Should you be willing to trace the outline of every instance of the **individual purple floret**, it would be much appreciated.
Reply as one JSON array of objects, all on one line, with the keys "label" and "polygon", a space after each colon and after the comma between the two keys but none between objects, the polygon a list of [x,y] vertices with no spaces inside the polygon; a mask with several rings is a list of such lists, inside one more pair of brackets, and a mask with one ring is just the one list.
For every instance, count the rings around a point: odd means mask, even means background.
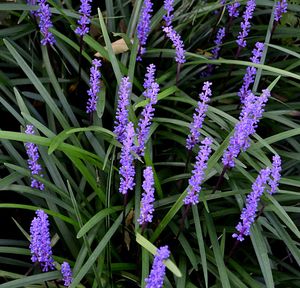
[{"label": "individual purple floret", "polygon": [[250,233],[251,224],[255,221],[258,204],[263,193],[266,187],[267,182],[271,171],[270,168],[262,169],[252,186],[252,192],[247,196],[246,201],[246,207],[242,211],[240,218],[241,220],[236,227],[238,233],[234,233],[232,236],[233,238],[237,238],[237,240],[242,241],[244,240],[244,236],[248,236]]},{"label": "individual purple floret", "polygon": [[[41,165],[38,162],[39,157],[38,146],[33,143],[28,142],[26,143],[25,144],[26,152],[28,156],[28,158],[27,163],[32,175],[37,175],[41,177],[44,177],[41,173],[42,169]],[[31,187],[34,188],[41,190],[44,190],[44,184],[33,178],[31,178]],[[34,135],[35,133],[32,125],[27,125],[26,128],[25,133],[29,135]]]},{"label": "individual purple floret", "polygon": [[172,26],[166,26],[164,27],[163,28],[164,33],[165,31],[167,37],[171,40],[175,48],[176,52],[175,60],[178,64],[182,64],[186,62],[185,55],[184,45],[180,35],[174,30]]},{"label": "individual purple floret", "polygon": [[43,273],[54,269],[53,259],[52,254],[50,234],[49,230],[49,226],[48,215],[42,210],[37,210],[36,213],[37,217],[32,220],[30,230],[30,245],[29,247],[31,251],[31,255],[32,255],[31,259],[33,263],[38,262],[41,266]]},{"label": "individual purple floret", "polygon": [[100,82],[101,74],[99,69],[102,65],[101,60],[95,59],[92,62],[92,66],[90,70],[90,88],[87,92],[90,98],[89,99],[87,103],[86,111],[87,113],[91,113],[96,110],[97,106],[98,94],[100,91]]},{"label": "individual purple floret", "polygon": [[163,16],[163,18],[165,22],[165,26],[170,26],[172,25],[172,21],[174,17],[175,16],[171,13],[174,11],[174,6],[173,8],[174,2],[174,0],[164,0],[164,9],[167,13],[167,14]]},{"label": "individual purple floret", "polygon": [[[249,87],[254,81],[257,69],[257,68],[250,66],[251,67],[247,67],[246,72],[243,79],[243,84],[238,93],[239,98],[240,96],[241,103],[243,103],[248,94],[252,92],[249,89]],[[253,48],[252,54],[253,56],[249,59],[254,63],[259,64],[261,59],[264,48],[264,44],[259,42],[256,42],[254,50]]]},{"label": "individual purple floret", "polygon": [[134,136],[135,136],[133,124],[132,122],[129,122],[125,128],[124,137],[124,141],[122,142],[121,155],[120,161],[121,165],[119,172],[119,173],[121,177],[119,191],[121,193],[124,195],[127,194],[128,190],[132,190],[135,185],[134,180],[135,173],[134,162],[134,158],[132,154],[133,150],[133,148]]},{"label": "individual purple floret", "polygon": [[166,267],[165,266],[164,261],[168,259],[170,256],[170,252],[168,247],[167,245],[159,248],[156,252],[153,263],[152,268],[149,275],[145,280],[146,284],[145,288],[162,288],[164,280]]},{"label": "individual purple floret", "polygon": [[224,152],[222,160],[224,167],[231,168],[235,166],[235,158],[237,158],[240,152],[244,152],[249,148],[250,144],[250,140],[249,136],[255,133],[259,121],[262,116],[264,109],[269,97],[270,97],[270,93],[268,89],[265,89],[260,97],[254,95],[250,93],[245,100],[238,122],[235,126],[233,135],[230,139],[228,148]]},{"label": "individual purple floret", "polygon": [[271,195],[275,193],[278,187],[281,176],[280,171],[281,173],[281,160],[279,156],[278,155],[274,155],[272,160],[273,160],[271,171],[271,177],[268,182],[268,183],[271,188],[268,192]]},{"label": "individual purple floret", "polygon": [[279,22],[282,16],[282,14],[286,13],[287,11],[287,9],[288,5],[287,0],[280,0],[282,1],[278,1],[275,8],[274,15],[274,21]]},{"label": "individual purple floret", "polygon": [[250,24],[249,20],[252,19],[254,10],[255,10],[256,4],[255,0],[248,0],[247,3],[245,10],[243,14],[243,19],[244,21],[240,23],[241,30],[239,33],[236,41],[240,48],[242,48],[246,47],[246,42],[245,38],[248,36],[251,26],[251,22]]},{"label": "individual purple floret", "polygon": [[81,0],[81,5],[79,11],[80,15],[81,14],[80,18],[77,22],[79,26],[75,29],[75,33],[81,36],[83,36],[89,32],[89,26],[90,22],[91,6],[92,0]]},{"label": "individual purple floret", "polygon": [[64,286],[69,287],[71,284],[73,280],[71,268],[68,262],[63,262],[61,266],[61,273],[63,278],[64,284]]},{"label": "individual purple floret", "polygon": [[186,146],[188,150],[192,150],[195,145],[199,143],[200,131],[202,127],[204,119],[205,118],[208,107],[209,98],[212,94],[210,87],[212,83],[207,81],[206,83],[205,81],[203,86],[202,91],[199,95],[201,101],[198,101],[198,105],[193,116],[193,120],[190,126],[190,133],[186,141]]},{"label": "individual purple floret", "polygon": [[154,64],[150,64],[147,68],[147,72],[145,76],[144,85],[145,90],[143,94],[148,100],[149,98],[149,103],[145,107],[141,113],[142,117],[139,119],[137,133],[137,140],[138,144],[135,151],[136,151],[137,155],[142,156],[144,155],[145,145],[147,137],[148,137],[152,119],[153,119],[155,108],[152,106],[157,103],[157,95],[159,91],[159,85],[155,81],[154,75],[156,68]]},{"label": "individual purple floret", "polygon": [[240,3],[237,1],[231,1],[231,2],[227,7],[228,13],[231,18],[235,18],[239,16],[239,13],[238,8],[240,7]]},{"label": "individual purple floret", "polygon": [[[27,5],[29,5],[33,6],[37,4],[37,0],[27,0]],[[35,10],[31,10],[30,12],[32,15],[37,16],[37,11]]]},{"label": "individual purple floret", "polygon": [[220,27],[218,30],[216,38],[214,41],[214,42],[216,45],[216,46],[211,52],[213,56],[212,55],[212,59],[217,59],[219,55],[219,52],[221,48],[220,46],[221,46],[223,42],[223,38],[225,37],[225,27]]},{"label": "individual purple floret", "polygon": [[154,178],[153,174],[152,167],[146,167],[143,173],[144,179],[142,186],[144,191],[142,195],[140,214],[138,221],[140,225],[146,224],[147,223],[152,222],[153,215],[152,214],[154,210],[153,203],[155,199],[154,196]]},{"label": "individual purple floret", "polygon": [[137,58],[137,62],[142,60],[141,56],[145,53],[145,47],[151,28],[150,26],[151,22],[151,14],[153,11],[152,7],[153,3],[149,0],[145,0],[143,5],[141,11],[139,22],[137,28],[137,37],[139,41],[139,49]]},{"label": "individual purple floret", "polygon": [[52,45],[56,42],[54,37],[52,33],[49,30],[53,25],[51,21],[51,14],[49,6],[46,2],[48,2],[45,0],[38,0],[39,9],[38,9],[36,14],[39,18],[39,26],[44,38],[40,41],[42,45],[46,45],[48,44]]},{"label": "individual purple floret", "polygon": [[199,203],[199,194],[201,190],[201,184],[205,177],[205,171],[207,167],[207,162],[212,149],[211,148],[212,143],[212,139],[208,137],[207,137],[201,142],[201,146],[200,149],[196,158],[196,162],[194,168],[192,172],[192,176],[189,181],[189,186],[187,192],[187,196],[185,197],[183,201],[185,205],[194,205],[198,203]]},{"label": "individual purple floret", "polygon": [[114,132],[117,136],[117,140],[121,142],[121,144],[124,139],[124,135],[126,127],[128,123],[128,106],[130,102],[131,82],[130,84],[129,77],[123,77],[120,85],[118,94],[119,96],[118,105],[116,113],[116,119],[114,123]]}]

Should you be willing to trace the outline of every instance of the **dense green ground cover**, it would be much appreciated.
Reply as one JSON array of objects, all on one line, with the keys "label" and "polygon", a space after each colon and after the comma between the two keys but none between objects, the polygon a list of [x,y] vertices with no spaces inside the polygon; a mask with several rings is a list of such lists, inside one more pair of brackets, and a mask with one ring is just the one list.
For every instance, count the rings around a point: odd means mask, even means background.
[{"label": "dense green ground cover", "polygon": [[[1,105],[0,156],[1,169],[0,192],[1,233],[0,240],[0,287],[55,287],[60,284],[60,263],[67,260],[71,265],[74,277],[72,287],[144,287],[157,246],[168,245],[171,253],[164,283],[165,287],[300,287],[299,219],[300,183],[300,111],[300,87],[299,6],[297,1],[289,3],[288,11],[274,29],[273,12],[277,1],[258,0],[247,41],[247,46],[238,53],[236,40],[246,3],[241,1],[240,16],[231,22],[224,6],[216,2],[193,0],[175,0],[173,25],[184,41],[186,61],[179,70],[174,60],[175,49],[162,31],[164,10],[162,1],[155,1],[150,32],[142,62],[135,61],[139,51],[136,30],[143,1],[108,0],[93,2],[91,31],[81,39],[73,32],[77,26],[79,2],[68,1],[48,1],[51,7],[55,45],[42,46],[38,20],[29,13],[35,7],[19,2],[0,2],[0,101]],[[146,68],[150,63],[156,64],[160,92],[144,156],[135,160],[135,186],[125,199],[119,192],[120,145],[112,131],[118,98],[118,86],[122,77],[128,75],[133,84],[128,118],[137,126],[142,109],[148,104],[143,94],[143,84]],[[237,93],[242,85],[244,75],[248,66],[257,68],[254,84],[249,88],[256,94],[269,87],[271,95],[248,150],[240,154],[234,168],[227,170],[221,185],[214,189],[223,169],[222,158],[242,109]],[[191,207],[182,226],[182,216],[185,210],[183,201],[199,147],[189,153],[185,146],[190,124],[204,81],[211,81],[212,96],[201,132],[201,140],[205,135],[213,138],[212,153],[209,159],[198,205]],[[277,193],[273,195],[264,192],[259,205],[261,213],[252,226],[251,235],[237,245],[232,237],[247,195],[251,192],[251,186],[261,169],[271,165],[272,157],[277,153],[282,159],[282,175]],[[42,209],[49,215],[52,246],[56,270],[43,273],[30,261],[29,236],[30,223],[36,209]],[[153,168],[155,180],[155,209],[152,222],[143,230],[137,221],[142,191],[142,171],[147,165]],[[85,113],[91,63],[95,55],[102,60],[102,84],[96,111],[90,115]],[[30,142],[38,145],[43,177],[36,177],[45,187],[44,192],[30,187],[30,174],[24,144]],[[229,29],[221,47],[220,58],[212,59],[212,51],[217,30],[221,25]],[[266,45],[260,64],[250,63],[251,52],[258,40]],[[28,135],[23,132],[29,123],[35,127],[36,135]]]}]

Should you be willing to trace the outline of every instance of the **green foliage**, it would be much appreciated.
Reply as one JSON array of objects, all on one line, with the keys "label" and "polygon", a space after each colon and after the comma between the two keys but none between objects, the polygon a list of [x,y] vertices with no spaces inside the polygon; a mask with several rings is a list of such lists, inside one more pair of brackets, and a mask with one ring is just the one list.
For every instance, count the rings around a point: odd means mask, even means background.
[{"label": "green foliage", "polygon": [[[164,12],[161,1],[155,1],[147,50],[142,62],[136,62],[139,42],[135,33],[143,0],[94,1],[91,32],[80,40],[74,31],[78,17],[79,1],[49,1],[53,15],[54,26],[51,30],[57,42],[54,46],[40,46],[41,35],[35,18],[29,13],[32,7],[18,1],[0,3],[0,64],[0,96],[2,119],[0,134],[0,161],[1,165],[0,194],[0,209],[3,221],[0,243],[0,287],[45,287],[45,280],[50,287],[62,286],[60,273],[56,271],[41,273],[40,268],[31,263],[28,236],[30,224],[35,210],[42,209],[49,215],[56,268],[65,260],[71,264],[74,275],[72,287],[144,287],[156,249],[163,245],[169,245],[171,257],[165,262],[167,269],[164,285],[168,287],[300,287],[299,215],[300,129],[299,116],[300,60],[299,37],[299,0],[290,2],[289,10],[272,34],[273,21],[272,10],[276,2],[258,1],[246,47],[237,59],[235,55],[237,47],[235,39],[239,31],[240,17],[233,21],[231,29],[222,46],[220,58],[210,59],[216,28],[228,24],[228,14],[221,5],[215,2],[175,0],[174,26],[184,40],[187,62],[181,66],[180,77],[176,82],[175,49],[161,31]],[[128,75],[133,84],[129,111],[130,119],[136,126],[142,110],[148,103],[143,94],[143,81],[147,66],[151,63],[157,65],[157,81],[160,86],[155,114],[146,146],[145,156],[136,160],[136,186],[125,201],[119,191],[120,144],[112,132],[118,95],[118,85],[122,77]],[[239,156],[236,167],[227,172],[219,190],[214,189],[223,168],[221,159],[238,120],[240,106],[237,94],[247,66],[259,68],[252,91],[258,95],[268,86],[272,93],[256,133],[251,139],[251,147]],[[204,81],[212,81],[213,94],[201,134],[213,138],[213,148],[200,196],[200,203],[192,208],[184,220],[184,199],[198,148],[188,154],[185,143],[198,97]],[[270,166],[271,157],[276,153],[281,156],[283,170],[278,193],[273,196],[264,193],[261,202],[262,213],[255,221],[250,236],[236,247],[232,236],[253,181],[261,169]],[[144,231],[137,222],[140,205],[142,168],[152,165],[155,181],[156,197],[153,221]],[[102,88],[95,113],[90,116],[85,113],[91,60],[100,54],[102,61]],[[30,175],[24,145],[28,142],[35,143],[39,148],[44,177],[32,176],[45,185],[45,191],[30,188]],[[267,48],[260,64],[250,63],[251,51],[257,41],[264,42]],[[36,135],[25,135],[24,130],[26,124],[32,124],[36,129]],[[127,47],[121,54],[115,53],[116,40]],[[213,64],[213,72],[206,76],[208,64]]]}]

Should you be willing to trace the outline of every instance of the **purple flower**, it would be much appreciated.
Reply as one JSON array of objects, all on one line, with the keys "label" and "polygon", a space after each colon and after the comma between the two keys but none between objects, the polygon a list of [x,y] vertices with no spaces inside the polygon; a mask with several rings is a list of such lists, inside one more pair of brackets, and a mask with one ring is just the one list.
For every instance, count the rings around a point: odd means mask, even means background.
[{"label": "purple flower", "polygon": [[227,7],[228,13],[230,17],[235,18],[239,16],[239,13],[238,8],[240,7],[240,3],[237,1],[231,1],[231,2]]},{"label": "purple flower", "polygon": [[49,30],[49,28],[53,27],[53,25],[51,21],[51,14],[49,6],[46,2],[46,0],[38,0],[39,8],[37,11],[36,15],[40,18],[39,24],[40,30],[42,33],[44,38],[41,40],[41,44],[43,45],[47,45],[48,43],[51,45],[52,45],[56,42],[54,37],[52,33]]},{"label": "purple flower", "polygon": [[[238,93],[238,95],[241,99],[241,103],[243,103],[248,94],[252,92],[249,89],[249,87],[254,81],[257,69],[257,68],[250,66],[251,67],[247,67],[246,72],[243,79],[243,84]],[[254,63],[259,64],[264,48],[264,44],[259,42],[258,41],[255,45],[256,49],[255,47],[252,52],[253,56],[249,59]]]},{"label": "purple flower", "polygon": [[212,55],[213,53],[212,59],[217,59],[219,55],[219,52],[221,48],[220,46],[221,46],[223,42],[223,38],[225,37],[225,29],[226,28],[222,27],[218,29],[217,35],[215,41],[214,39],[214,44],[215,42],[216,46],[213,50],[212,48]]},{"label": "purple flower", "polygon": [[205,177],[205,171],[207,167],[207,162],[212,149],[211,150],[212,139],[208,137],[207,137],[201,142],[202,146],[201,145],[200,149],[196,158],[196,162],[194,168],[192,172],[192,176],[189,181],[189,186],[187,191],[187,195],[183,201],[185,205],[194,205],[198,203],[199,203],[199,194],[201,190],[201,184]]},{"label": "purple flower", "polygon": [[153,172],[151,167],[146,167],[143,173],[144,179],[142,186],[144,191],[142,195],[141,205],[140,216],[138,220],[137,220],[141,225],[147,223],[152,222],[153,215],[152,214],[154,210],[153,203],[155,199],[154,196],[154,181]]},{"label": "purple flower", "polygon": [[[39,157],[38,146],[33,143],[28,142],[26,143],[25,144],[26,152],[28,156],[29,159],[27,160],[28,166],[30,170],[32,175],[37,175],[41,177],[44,177],[41,173],[42,168],[40,164],[38,162]],[[44,190],[44,184],[33,178],[31,178],[31,187],[34,188],[41,190]],[[26,128],[25,133],[29,135],[34,135],[35,133],[32,125],[27,125]]]},{"label": "purple flower", "polygon": [[91,113],[96,110],[97,102],[98,98],[98,94],[100,91],[100,82],[101,74],[99,70],[99,69],[102,65],[100,60],[94,59],[92,62],[92,66],[90,70],[90,88],[87,92],[90,97],[87,103],[86,111],[87,113]]},{"label": "purple flower", "polygon": [[278,187],[279,183],[278,183],[281,177],[281,173],[280,175],[281,169],[281,160],[279,156],[278,155],[274,155],[276,156],[273,156],[273,162],[271,170],[271,177],[268,182],[268,183],[271,188],[268,192],[271,195],[275,193]]},{"label": "purple flower", "polygon": [[149,0],[145,0],[143,5],[141,11],[139,22],[137,28],[137,37],[139,41],[139,49],[137,59],[137,61],[142,61],[141,57],[145,52],[145,47],[151,27],[150,28],[151,18],[151,14],[153,11],[152,7],[153,3]]},{"label": "purple flower", "polygon": [[33,263],[38,262],[41,266],[43,273],[54,269],[53,259],[52,254],[51,243],[49,230],[49,226],[48,215],[42,210],[37,210],[36,213],[37,217],[32,220],[30,230],[30,236],[31,238],[29,247],[31,251],[31,255],[32,255],[31,259]]},{"label": "purple flower", "polygon": [[210,87],[213,84],[210,82],[204,82],[203,86],[202,91],[199,95],[201,101],[198,101],[198,106],[195,111],[193,115],[193,120],[190,126],[190,133],[186,141],[186,146],[188,150],[192,150],[195,145],[199,143],[200,131],[199,131],[202,127],[202,126],[208,107],[209,98],[212,94]]},{"label": "purple flower", "polygon": [[121,143],[123,144],[121,150],[121,160],[120,158],[121,167],[119,171],[119,173],[121,176],[119,191],[121,193],[124,195],[127,194],[128,190],[132,190],[135,184],[134,181],[135,172],[134,163],[134,158],[132,154],[133,148],[134,136],[135,136],[133,124],[132,122],[129,122],[125,128],[124,137],[124,141]]},{"label": "purple flower", "polygon": [[176,52],[175,60],[178,64],[182,64],[186,62],[186,61],[185,57],[184,52],[185,54],[184,45],[180,35],[174,30],[172,26],[167,26],[163,27],[163,29],[164,33],[165,32],[167,37],[171,40],[175,48]]},{"label": "purple flower", "polygon": [[287,11],[287,9],[288,5],[287,0],[280,0],[282,1],[278,1],[275,8],[274,15],[274,21],[279,22],[282,16],[282,14],[286,13]]},{"label": "purple flower", "polygon": [[254,10],[255,10],[256,4],[255,0],[248,0],[247,3],[245,10],[243,14],[243,19],[244,21],[240,23],[241,30],[237,38],[238,38],[236,41],[240,48],[241,47],[246,47],[246,42],[245,38],[247,37],[251,27],[251,22],[250,24],[249,20],[252,19]]},{"label": "purple flower", "polygon": [[250,140],[249,136],[255,133],[259,121],[262,116],[264,109],[269,97],[270,97],[270,93],[268,89],[265,89],[260,97],[256,96],[251,93],[246,97],[239,119],[239,121],[235,126],[233,135],[230,139],[228,148],[224,152],[222,160],[224,166],[231,168],[235,166],[235,158],[237,158],[240,152],[247,150],[250,145]]},{"label": "purple flower", "polygon": [[64,284],[64,286],[69,287],[71,284],[73,280],[71,268],[68,262],[63,262],[61,266],[61,273],[63,278]]},{"label": "purple flower", "polygon": [[162,288],[164,280],[166,267],[165,268],[164,260],[167,260],[170,256],[170,252],[168,247],[167,245],[159,248],[156,252],[153,263],[152,268],[150,272],[149,277],[145,279],[146,284],[145,288]]},{"label": "purple flower", "polygon": [[118,94],[119,96],[118,105],[116,113],[116,119],[114,123],[114,132],[117,136],[117,140],[121,142],[124,140],[124,135],[126,127],[128,123],[128,110],[127,106],[129,105],[130,101],[131,84],[129,81],[129,77],[123,77],[120,85]]},{"label": "purple flower", "polygon": [[149,99],[149,103],[145,107],[141,113],[142,117],[139,119],[137,133],[137,140],[138,144],[135,151],[140,156],[144,156],[145,144],[146,140],[149,134],[152,119],[153,119],[155,109],[154,109],[153,105],[157,103],[157,95],[159,91],[159,85],[155,81],[154,74],[156,69],[155,65],[151,64],[147,68],[147,72],[145,76],[144,85],[145,90],[143,93],[144,96]]},{"label": "purple flower", "polygon": [[232,236],[233,238],[237,238],[237,240],[242,241],[244,240],[244,236],[248,236],[250,233],[251,224],[255,221],[258,204],[263,193],[266,187],[267,182],[271,171],[270,168],[262,169],[252,186],[252,192],[247,196],[246,201],[246,207],[242,211],[240,218],[241,220],[236,227],[238,233],[234,233]]},{"label": "purple flower", "polygon": [[173,18],[174,18],[174,15],[172,13],[174,10],[174,6],[173,8],[174,2],[174,0],[164,0],[164,9],[167,13],[167,14],[163,16],[163,18],[165,22],[165,26],[171,26]]},{"label": "purple flower", "polygon": [[88,26],[90,23],[91,6],[90,3],[92,3],[92,0],[81,0],[81,5],[79,11],[80,14],[81,12],[81,16],[80,18],[77,22],[79,26],[75,29],[75,33],[81,36],[83,36],[89,32],[89,28]]},{"label": "purple flower", "polygon": [[[37,0],[27,0],[27,5],[29,5],[33,6],[37,4]],[[30,13],[35,16],[37,16],[37,11],[33,10],[31,10]]]}]

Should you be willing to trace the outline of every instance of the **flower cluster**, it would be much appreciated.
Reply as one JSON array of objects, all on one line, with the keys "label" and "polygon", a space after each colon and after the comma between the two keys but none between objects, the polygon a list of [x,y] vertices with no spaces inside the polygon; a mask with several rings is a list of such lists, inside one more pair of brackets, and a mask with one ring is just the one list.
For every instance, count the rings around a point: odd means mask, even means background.
[{"label": "flower cluster", "polygon": [[167,14],[163,16],[163,18],[165,22],[165,26],[167,26],[167,27],[172,25],[172,21],[174,17],[175,16],[171,13],[174,11],[174,0],[164,0],[164,8],[167,13]]},{"label": "flower cluster", "polygon": [[221,48],[220,46],[221,46],[223,42],[223,38],[225,37],[225,27],[220,27],[218,30],[216,38],[214,41],[214,42],[216,46],[213,50],[212,48],[212,52],[211,52],[213,56],[212,55],[212,59],[217,59],[219,55],[219,52]]},{"label": "flower cluster", "polygon": [[79,13],[81,13],[80,19],[77,22],[79,26],[75,29],[75,33],[81,36],[83,36],[89,32],[89,28],[88,26],[90,23],[91,6],[92,0],[81,0],[81,5],[79,11]]},{"label": "flower cluster", "polygon": [[244,241],[244,236],[248,236],[250,233],[251,224],[255,221],[256,214],[259,201],[265,189],[265,187],[269,178],[270,172],[270,168],[262,169],[252,186],[252,192],[247,196],[246,203],[246,207],[242,209],[241,217],[240,217],[242,221],[237,224],[236,228],[238,232],[231,235],[239,241]]},{"label": "flower cluster", "polygon": [[140,216],[138,220],[139,224],[145,224],[147,223],[152,222],[153,215],[152,214],[154,210],[153,203],[155,199],[154,196],[154,179],[153,174],[152,167],[146,167],[143,173],[144,180],[142,186],[144,191],[142,196],[140,212]]},{"label": "flower cluster", "polygon": [[175,48],[176,52],[175,60],[178,64],[182,64],[186,62],[185,55],[184,45],[180,35],[174,30],[172,26],[165,26],[167,27],[163,27],[163,31],[165,32],[167,37],[171,40]]},{"label": "flower cluster", "polygon": [[208,137],[207,137],[200,143],[202,144],[196,158],[196,163],[192,172],[192,176],[189,181],[189,185],[187,193],[187,195],[183,201],[185,205],[194,205],[198,203],[199,203],[199,194],[201,190],[201,184],[204,179],[205,175],[205,171],[207,167],[207,162],[212,149],[211,148],[212,143],[212,139]]},{"label": "flower cluster", "polygon": [[150,64],[147,68],[147,72],[145,76],[144,85],[145,90],[143,94],[148,100],[149,98],[149,103],[145,107],[141,113],[142,117],[139,119],[137,133],[137,140],[138,144],[135,150],[136,150],[137,155],[142,156],[144,155],[145,146],[146,140],[149,134],[150,127],[152,119],[153,118],[155,109],[154,109],[153,105],[157,103],[157,95],[159,91],[159,85],[155,81],[154,75],[156,70],[155,64]]},{"label": "flower cluster", "polygon": [[[37,175],[41,177],[44,177],[41,173],[42,168],[40,164],[38,162],[39,157],[38,146],[33,143],[29,142],[25,143],[26,152],[27,154],[29,159],[27,161],[30,170],[32,175]],[[31,178],[31,187],[34,188],[41,190],[44,190],[44,184],[35,179]],[[32,125],[27,125],[26,128],[25,133],[30,135],[34,135],[35,133]]]},{"label": "flower cluster", "polygon": [[274,21],[279,22],[282,16],[282,14],[286,13],[287,11],[287,9],[288,5],[287,0],[281,0],[277,2],[274,13]]},{"label": "flower cluster", "polygon": [[120,183],[119,192],[124,195],[127,194],[128,190],[132,190],[135,185],[134,180],[135,173],[134,164],[134,158],[132,154],[133,150],[133,148],[134,136],[135,136],[133,124],[132,122],[129,122],[125,128],[123,144],[121,150],[121,160],[120,158],[121,167],[119,171],[119,173],[121,177]]},{"label": "flower cluster", "polygon": [[268,183],[271,188],[268,192],[271,195],[275,193],[278,187],[281,176],[280,171],[281,173],[281,160],[279,156],[278,155],[274,155],[272,161],[273,159],[273,162],[271,170],[270,178],[268,182]]},{"label": "flower cluster", "polygon": [[273,163],[271,169],[267,167],[266,169],[262,169],[259,174],[252,186],[252,192],[247,196],[246,201],[246,207],[242,211],[240,219],[241,220],[236,227],[238,233],[234,233],[232,236],[240,241],[244,241],[244,236],[248,236],[250,233],[251,224],[255,221],[258,204],[267,184],[271,185],[271,191],[267,191],[271,194],[275,193],[278,186],[278,181],[280,180],[281,162],[280,157],[277,155],[273,157]]},{"label": "flower cluster", "polygon": [[116,113],[116,119],[114,123],[114,133],[116,134],[118,141],[122,142],[124,139],[124,135],[126,127],[128,123],[128,111],[127,106],[129,105],[130,101],[131,84],[129,80],[129,77],[123,77],[120,85],[118,94],[119,96],[118,105]]},{"label": "flower cluster", "polygon": [[230,139],[228,148],[224,152],[222,160],[225,167],[231,168],[235,166],[235,159],[241,151],[246,151],[250,145],[250,141],[249,136],[255,133],[258,123],[263,113],[265,104],[267,103],[270,93],[268,89],[265,89],[260,97],[256,96],[251,93],[246,97],[239,119],[239,121],[235,126],[233,135]]},{"label": "flower cluster", "polygon": [[100,82],[101,74],[99,70],[102,64],[101,65],[101,60],[95,59],[92,62],[92,66],[90,70],[90,88],[87,92],[90,98],[89,99],[87,103],[86,111],[87,113],[91,113],[96,110],[98,97],[98,93],[100,92]]},{"label": "flower cluster", "polygon": [[41,31],[43,35],[43,40],[42,38],[41,43],[42,45],[46,45],[48,44],[52,45],[55,43],[55,39],[53,35],[49,30],[53,25],[51,21],[51,12],[46,0],[38,0],[39,8],[36,14],[39,18],[40,19],[39,23],[40,31]]},{"label": "flower cluster", "polygon": [[238,1],[234,0],[227,6],[228,13],[230,17],[235,18],[239,16],[239,13],[238,8],[240,7],[240,3]]},{"label": "flower cluster", "polygon": [[139,49],[137,58],[137,62],[142,60],[141,56],[145,53],[145,47],[151,28],[150,30],[151,18],[151,14],[153,11],[152,7],[153,3],[149,0],[145,0],[143,4],[137,29],[137,37],[139,41]]},{"label": "flower cluster", "polygon": [[71,284],[73,280],[71,268],[68,262],[63,262],[61,266],[61,273],[63,277],[64,285],[64,286],[69,287]]},{"label": "flower cluster", "polygon": [[32,220],[30,230],[30,234],[31,238],[30,243],[30,248],[32,257],[31,258],[32,262],[39,262],[43,271],[46,272],[54,269],[53,259],[52,255],[51,242],[49,230],[49,226],[48,215],[42,210],[36,210],[36,217]]},{"label": "flower cluster", "polygon": [[[257,69],[257,68],[250,66],[251,67],[247,67],[246,72],[243,79],[243,84],[238,93],[238,95],[241,99],[241,103],[243,103],[248,94],[252,92],[249,89],[249,87],[254,81]],[[254,63],[259,64],[264,48],[264,44],[260,42],[256,42],[254,50],[253,48],[252,54],[253,56],[249,59]]]},{"label": "flower cluster", "polygon": [[246,41],[245,39],[248,35],[251,27],[251,23],[248,21],[252,19],[254,10],[255,10],[256,4],[255,0],[248,0],[247,3],[245,10],[243,14],[243,19],[244,21],[240,23],[241,30],[239,33],[236,41],[240,48],[245,47],[246,47]]},{"label": "flower cluster", "polygon": [[200,131],[201,128],[208,108],[208,103],[212,94],[210,87],[213,84],[210,82],[204,82],[203,88],[202,89],[202,93],[199,94],[200,100],[194,114],[193,115],[193,120],[190,126],[190,133],[186,141],[186,146],[188,150],[192,150],[195,145],[199,143]]},{"label": "flower cluster", "polygon": [[151,271],[150,272],[149,277],[145,279],[146,284],[145,288],[162,288],[165,275],[165,272],[166,268],[164,262],[166,260],[170,257],[170,252],[168,246],[163,246],[158,249],[157,250],[154,259]]}]

